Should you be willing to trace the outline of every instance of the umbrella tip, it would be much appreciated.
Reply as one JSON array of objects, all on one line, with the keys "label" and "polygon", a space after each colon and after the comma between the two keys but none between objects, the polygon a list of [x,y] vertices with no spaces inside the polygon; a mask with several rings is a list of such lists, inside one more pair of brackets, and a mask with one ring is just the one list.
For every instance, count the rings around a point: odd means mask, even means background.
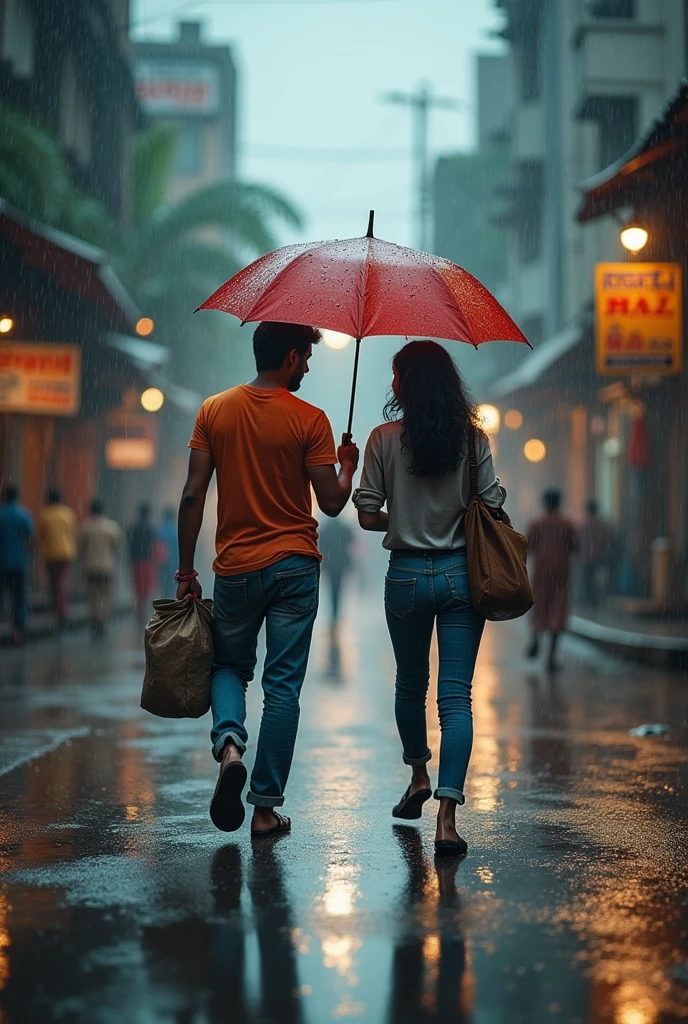
[{"label": "umbrella tip", "polygon": [[369,216],[368,227],[366,237],[369,238],[373,238],[374,210],[370,210]]}]

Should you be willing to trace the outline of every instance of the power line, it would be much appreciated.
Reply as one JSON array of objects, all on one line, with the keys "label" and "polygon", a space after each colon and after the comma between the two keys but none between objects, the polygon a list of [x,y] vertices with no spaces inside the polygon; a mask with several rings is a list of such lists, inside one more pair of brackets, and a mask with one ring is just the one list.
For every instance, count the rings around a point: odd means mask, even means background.
[{"label": "power line", "polygon": [[408,160],[409,154],[409,149],[353,149],[341,147],[319,148],[265,144],[247,144],[239,148],[241,153],[253,157],[302,161],[343,162],[399,162]]},{"label": "power line", "polygon": [[408,0],[185,0],[187,1],[167,11],[148,17],[143,17],[129,23],[130,29],[147,25],[182,13],[189,12],[199,7],[221,5],[267,6],[271,5],[284,6],[344,6],[399,3],[408,2]]}]

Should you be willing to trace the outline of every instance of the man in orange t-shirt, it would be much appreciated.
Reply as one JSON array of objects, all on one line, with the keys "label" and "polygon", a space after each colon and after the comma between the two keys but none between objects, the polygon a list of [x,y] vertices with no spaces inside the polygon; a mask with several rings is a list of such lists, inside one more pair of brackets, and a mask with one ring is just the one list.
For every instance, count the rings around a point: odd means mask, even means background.
[{"label": "man in orange t-shirt", "polygon": [[297,733],[300,692],[306,670],[318,600],[320,561],[316,520],[311,515],[311,485],[321,510],[331,518],[338,515],[347,503],[359,456],[358,448],[344,438],[336,453],[331,427],[324,412],[295,397],[321,334],[307,326],[264,322],[255,329],[253,343],[258,376],[248,385],[241,385],[207,399],[201,406],[189,445],[191,449],[188,475],[180,506],[178,527],[179,545],[178,598],[202,594],[193,562],[209,482],[216,471],[218,496],[213,629],[215,650],[211,689],[213,755],[222,765],[209,813],[216,827],[232,832],[242,824],[245,814],[241,796],[247,775],[242,759],[247,744],[245,692],[255,670],[257,637],[265,621],[267,648],[263,676],[264,706],[248,800],[254,807],[251,834],[258,837],[289,831],[291,822],[273,809],[282,805]]}]

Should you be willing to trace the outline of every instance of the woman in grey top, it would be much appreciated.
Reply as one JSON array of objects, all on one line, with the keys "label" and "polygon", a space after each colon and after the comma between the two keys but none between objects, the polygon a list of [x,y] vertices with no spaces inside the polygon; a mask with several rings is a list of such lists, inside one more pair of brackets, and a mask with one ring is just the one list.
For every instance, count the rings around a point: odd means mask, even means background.
[{"label": "woman in grey top", "polygon": [[385,612],[396,661],[395,716],[403,748],[403,760],[413,770],[410,784],[392,813],[396,818],[419,819],[424,802],[432,795],[427,765],[432,755],[428,747],[425,710],[429,676],[429,653],[433,628],[436,622],[439,652],[438,699],[441,738],[438,786],[433,794],[439,802],[435,848],[438,854],[466,853],[467,844],[456,832],[456,807],[464,803],[463,789],[472,746],[471,686],[484,620],[471,605],[468,586],[463,518],[470,499],[468,442],[476,443],[479,493],[488,506],[502,507],[506,494],[494,471],[488,438],[478,429],[475,406],[448,351],[428,340],[408,343],[393,359],[392,396],[385,408],[385,421],[372,432],[367,445],[361,484],[353,496],[362,529],[386,533],[382,545],[391,552],[385,583]]}]

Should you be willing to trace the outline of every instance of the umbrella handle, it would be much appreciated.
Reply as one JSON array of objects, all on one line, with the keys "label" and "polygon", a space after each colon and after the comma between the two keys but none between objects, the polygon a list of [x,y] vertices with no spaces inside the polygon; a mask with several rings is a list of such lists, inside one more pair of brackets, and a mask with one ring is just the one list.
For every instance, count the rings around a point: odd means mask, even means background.
[{"label": "umbrella handle", "polygon": [[352,425],[357,381],[361,338],[357,337],[356,342],[353,375],[347,430],[345,435],[346,439],[346,443],[351,443],[352,435]]}]

